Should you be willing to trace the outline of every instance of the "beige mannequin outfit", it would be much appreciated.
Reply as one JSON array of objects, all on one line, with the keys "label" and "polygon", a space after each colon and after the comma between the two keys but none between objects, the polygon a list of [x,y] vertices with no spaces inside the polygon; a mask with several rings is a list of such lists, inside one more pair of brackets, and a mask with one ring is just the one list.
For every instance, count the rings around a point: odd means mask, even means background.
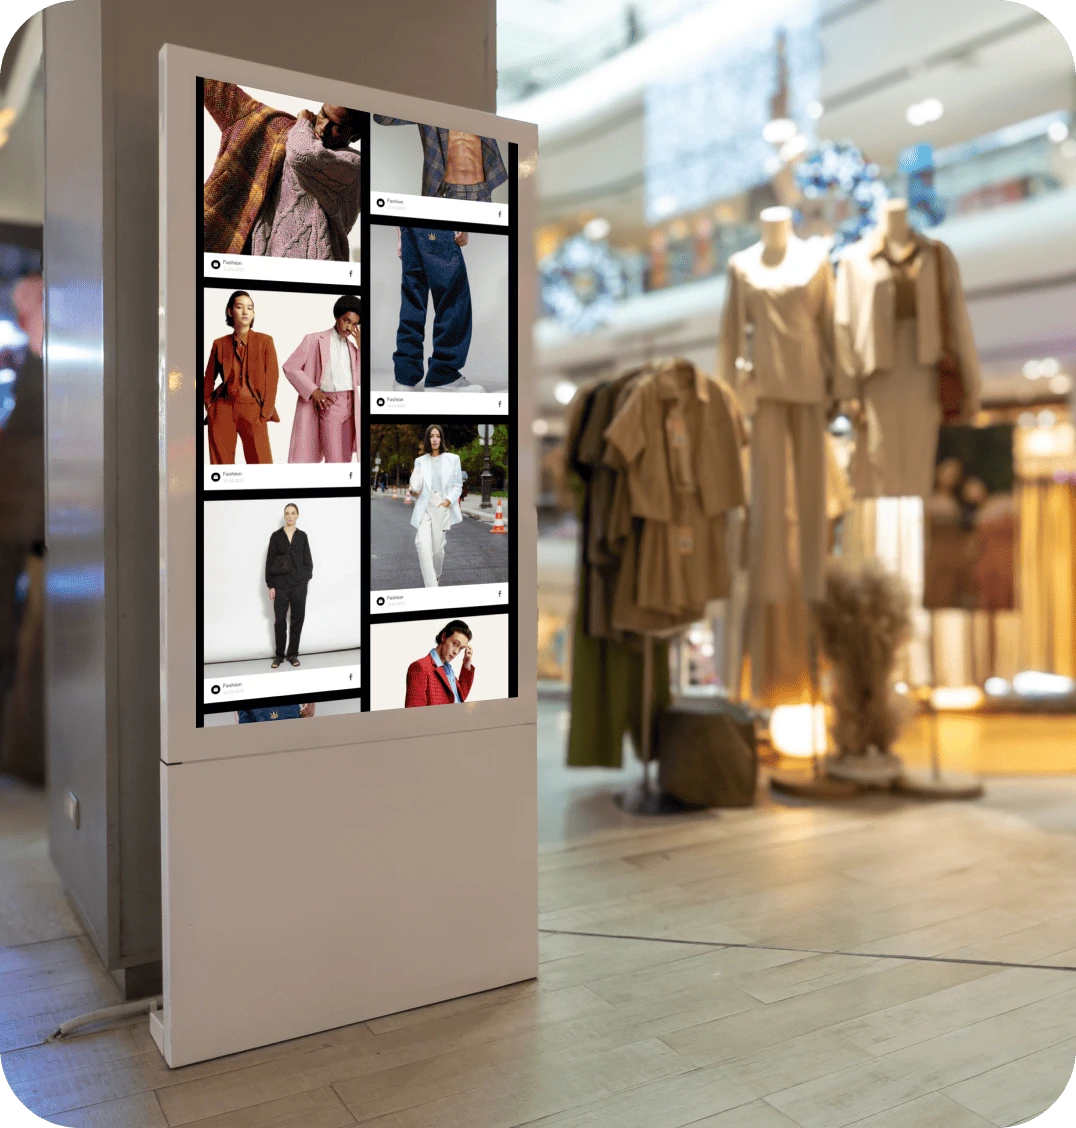
[{"label": "beige mannequin outfit", "polygon": [[[752,603],[775,603],[787,599],[794,589],[794,570],[799,572],[804,600],[815,601],[822,597],[826,538],[826,406],[832,397],[843,395],[844,387],[834,387],[833,276],[824,244],[791,239],[783,261],[773,267],[764,263],[761,242],[731,257],[721,335],[721,373],[735,387],[747,412],[754,415],[751,442],[751,496],[748,556]],[[796,501],[800,568],[790,569],[789,458]],[[753,368],[741,367],[746,359]]]},{"label": "beige mannequin outfit", "polygon": [[964,388],[964,420],[972,417],[979,408],[980,372],[972,331],[955,258],[946,246],[915,233],[911,245],[897,256],[888,251],[884,237],[878,232],[849,248],[838,265],[835,307],[837,359],[842,373],[858,387],[853,394],[862,401],[863,414],[852,471],[858,497],[928,496],[932,489],[938,431],[941,421],[937,369],[943,346],[939,294],[939,259],[949,301],[952,346],[960,365]]}]

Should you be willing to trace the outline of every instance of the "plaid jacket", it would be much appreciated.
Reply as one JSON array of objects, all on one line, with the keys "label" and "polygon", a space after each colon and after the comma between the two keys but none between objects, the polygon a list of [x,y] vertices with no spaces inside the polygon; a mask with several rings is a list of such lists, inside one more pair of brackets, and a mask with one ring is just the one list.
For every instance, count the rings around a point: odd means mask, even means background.
[{"label": "plaid jacket", "polygon": [[296,117],[259,103],[234,84],[211,80],[204,80],[204,105],[222,131],[221,144],[211,173],[203,189],[204,251],[228,254],[242,253],[262,205],[281,173],[288,133],[296,121]]},{"label": "plaid jacket", "polygon": [[[420,133],[424,152],[424,159],[421,194],[425,196],[437,196],[445,177],[448,147],[449,130],[382,115],[374,115],[374,119],[378,124],[387,126],[416,125]],[[490,192],[507,180],[508,176],[496,139],[481,137],[485,183]]]}]

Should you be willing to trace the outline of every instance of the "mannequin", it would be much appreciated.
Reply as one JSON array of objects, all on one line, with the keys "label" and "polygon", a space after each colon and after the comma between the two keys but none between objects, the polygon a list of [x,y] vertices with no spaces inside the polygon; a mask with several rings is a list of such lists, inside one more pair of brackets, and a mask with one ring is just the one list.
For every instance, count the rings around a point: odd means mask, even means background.
[{"label": "mannequin", "polygon": [[887,248],[895,257],[899,257],[914,240],[915,235],[908,221],[908,201],[901,199],[892,199],[884,203],[881,228]]},{"label": "mannequin", "polygon": [[[825,435],[827,408],[834,395],[844,398],[842,387],[834,387],[833,340],[833,277],[825,241],[800,239],[794,234],[790,209],[778,206],[761,212],[761,241],[730,258],[721,337],[721,372],[734,387],[751,422],[751,517],[749,525],[749,600],[756,623],[785,605],[821,599],[827,536]],[[758,656],[751,664],[756,692],[771,678]]]},{"label": "mannequin", "polygon": [[943,350],[942,285],[950,323],[950,348],[959,361],[964,389],[964,419],[970,418],[978,408],[980,371],[956,261],[947,247],[921,235],[909,224],[907,200],[887,200],[877,229],[845,252],[838,267],[835,307],[837,357],[841,370],[854,386],[861,406],[852,479],[859,497],[925,497],[932,491],[938,431],[941,421],[937,366]]},{"label": "mannequin", "polygon": [[777,266],[784,260],[790,243],[795,237],[793,231],[793,218],[791,210],[786,207],[778,206],[765,209],[760,214],[763,251],[762,260],[767,266]]}]

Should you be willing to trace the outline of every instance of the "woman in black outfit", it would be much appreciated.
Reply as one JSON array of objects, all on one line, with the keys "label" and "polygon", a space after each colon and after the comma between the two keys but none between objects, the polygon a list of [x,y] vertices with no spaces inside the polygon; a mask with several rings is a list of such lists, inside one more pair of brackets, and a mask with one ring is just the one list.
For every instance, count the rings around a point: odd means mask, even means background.
[{"label": "woman in black outfit", "polygon": [[[268,546],[265,577],[270,599],[274,603],[276,655],[271,668],[279,668],[285,656],[293,667],[299,667],[298,652],[306,605],[307,585],[313,574],[313,565],[308,539],[305,533],[296,526],[299,510],[295,504],[289,502],[284,511],[284,526],[271,535]],[[287,619],[289,608],[291,612],[290,635],[289,641]]]}]

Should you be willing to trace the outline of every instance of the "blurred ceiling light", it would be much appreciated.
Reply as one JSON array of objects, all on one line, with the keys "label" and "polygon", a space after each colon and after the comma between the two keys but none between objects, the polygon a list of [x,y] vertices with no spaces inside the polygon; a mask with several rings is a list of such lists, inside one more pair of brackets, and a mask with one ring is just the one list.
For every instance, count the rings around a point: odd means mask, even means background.
[{"label": "blurred ceiling light", "polygon": [[944,114],[944,105],[938,98],[928,98],[908,107],[906,114],[907,121],[914,126],[921,126],[939,120]]},{"label": "blurred ceiling light", "polygon": [[653,208],[655,216],[659,218],[663,218],[672,214],[676,211],[679,204],[678,197],[668,194],[658,198],[654,203]]},{"label": "blurred ceiling light", "polygon": [[805,153],[809,147],[810,143],[808,138],[801,132],[796,135],[781,147],[779,154],[782,161],[789,163]]},{"label": "blurred ceiling light", "polygon": [[532,424],[532,432],[535,436],[540,437],[545,436],[549,431],[549,422],[543,418],[536,418]]},{"label": "blurred ceiling light", "polygon": [[770,155],[764,162],[764,171],[769,176],[773,176],[782,170],[783,163],[778,155]]},{"label": "blurred ceiling light", "polygon": [[998,697],[1007,696],[1011,690],[1010,684],[1006,679],[999,677],[990,677],[985,683],[984,689],[988,695],[994,697]]},{"label": "blurred ceiling light", "polygon": [[812,120],[817,121],[824,115],[825,111],[824,105],[821,101],[815,100],[808,104],[806,108],[807,116]]},{"label": "blurred ceiling light", "polygon": [[4,369],[0,370],[0,385],[6,385],[14,383],[17,379],[15,369],[9,368]]},{"label": "blurred ceiling light", "polygon": [[571,402],[575,395],[577,390],[576,384],[568,380],[562,380],[557,383],[554,389],[554,398],[561,405],[566,406]]},{"label": "blurred ceiling light", "polygon": [[931,701],[934,709],[944,711],[969,711],[977,709],[983,702],[983,691],[977,686],[966,686],[962,687],[936,687],[931,694]]},{"label": "blurred ceiling light", "polygon": [[596,217],[587,222],[583,227],[582,231],[585,237],[593,241],[598,242],[604,240],[610,234],[611,228],[610,222],[605,217]]},{"label": "blurred ceiling light", "polygon": [[1070,132],[1070,128],[1064,121],[1058,120],[1050,124],[1047,131],[1048,136],[1050,140],[1058,144],[1064,142],[1069,136]]},{"label": "blurred ceiling light", "polygon": [[907,695],[909,691],[909,686],[907,682],[899,681],[894,686],[894,692],[901,696]]},{"label": "blurred ceiling light", "polygon": [[1051,378],[1048,385],[1051,392],[1057,395],[1067,395],[1072,389],[1072,378],[1066,374],[1063,373]]},{"label": "blurred ceiling light", "polygon": [[783,145],[795,137],[798,132],[798,127],[792,119],[786,118],[774,118],[764,126],[762,133],[763,139],[768,143],[775,145]]},{"label": "blurred ceiling light", "polygon": [[787,756],[806,757],[825,754],[827,747],[826,720],[824,705],[799,704],[778,706],[772,713],[769,726],[771,742],[778,751]]},{"label": "blurred ceiling light", "polygon": [[1013,679],[1013,688],[1018,695],[1029,697],[1052,697],[1067,696],[1076,692],[1076,682],[1065,676],[1035,671],[1020,671]]},{"label": "blurred ceiling light", "polygon": [[1024,376],[1030,380],[1038,380],[1042,374],[1040,370],[1040,363],[1037,359],[1033,359],[1026,362],[1023,366],[1022,371]]},{"label": "blurred ceiling light", "polygon": [[1039,362],[1038,370],[1041,378],[1050,378],[1058,375],[1061,369],[1060,363],[1056,358],[1048,357]]},{"label": "blurred ceiling light", "polygon": [[851,434],[853,428],[851,421],[847,415],[841,414],[835,417],[830,425],[829,429],[832,434],[836,436],[845,436]]},{"label": "blurred ceiling light", "polygon": [[1057,422],[1057,415],[1052,411],[1047,409],[1040,412],[1037,417],[1037,426],[1045,428],[1051,428],[1055,426]]}]

